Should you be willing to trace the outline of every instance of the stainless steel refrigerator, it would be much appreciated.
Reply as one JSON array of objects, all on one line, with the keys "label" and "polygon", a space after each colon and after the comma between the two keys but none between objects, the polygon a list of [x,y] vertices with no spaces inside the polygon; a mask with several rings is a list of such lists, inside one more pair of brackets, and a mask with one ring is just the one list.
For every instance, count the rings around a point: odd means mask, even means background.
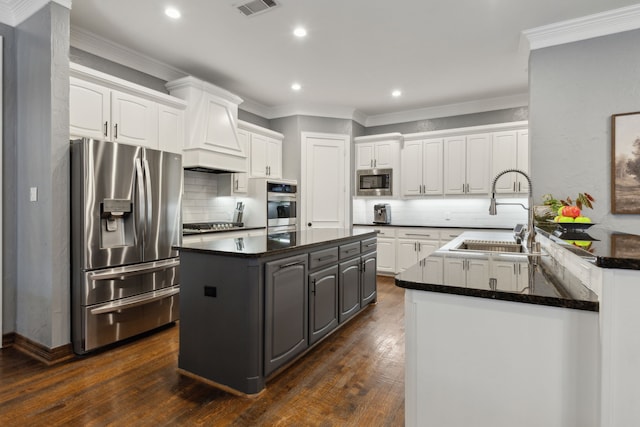
[{"label": "stainless steel refrigerator", "polygon": [[72,340],[75,353],[81,354],[153,329],[178,319],[179,287],[179,253],[172,247],[181,243],[181,227],[182,160],[180,155],[141,147],[91,139],[71,140],[71,191],[72,294],[71,308]]}]

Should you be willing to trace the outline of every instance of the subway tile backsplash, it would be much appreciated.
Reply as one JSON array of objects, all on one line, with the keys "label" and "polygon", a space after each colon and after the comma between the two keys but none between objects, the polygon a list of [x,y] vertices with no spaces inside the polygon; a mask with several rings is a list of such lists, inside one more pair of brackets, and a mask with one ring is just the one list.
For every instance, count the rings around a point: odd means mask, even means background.
[{"label": "subway tile backsplash", "polygon": [[233,213],[235,206],[235,199],[232,197],[218,197],[218,183],[217,174],[207,173],[184,170],[184,187],[182,209],[182,213],[183,223],[226,221],[231,221],[233,217]]},{"label": "subway tile backsplash", "polygon": [[[388,203],[391,207],[391,222],[395,225],[405,225],[447,227],[477,227],[500,228],[511,228],[519,223],[526,223],[528,218],[527,211],[522,206],[512,205],[498,205],[498,215],[492,217],[488,212],[490,200],[489,196],[481,198],[442,199],[413,199],[409,200],[379,199],[353,199],[353,224],[373,224],[373,205],[380,203]],[[507,200],[498,200],[511,203],[521,203],[526,207],[528,198],[511,198]]]}]

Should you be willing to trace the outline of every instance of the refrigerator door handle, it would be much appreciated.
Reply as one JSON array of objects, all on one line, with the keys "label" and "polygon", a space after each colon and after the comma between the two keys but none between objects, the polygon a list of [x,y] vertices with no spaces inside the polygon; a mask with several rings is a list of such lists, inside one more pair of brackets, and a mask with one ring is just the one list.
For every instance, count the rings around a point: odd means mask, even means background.
[{"label": "refrigerator door handle", "polygon": [[144,158],[144,167],[145,187],[146,209],[146,225],[149,229],[152,225],[152,219],[154,214],[152,207],[152,188],[150,174],[150,166],[148,160]]},{"label": "refrigerator door handle", "polygon": [[139,244],[144,240],[145,226],[146,222],[145,219],[146,217],[144,205],[144,180],[142,166],[142,161],[139,157],[135,161],[136,174],[137,188],[137,202],[138,207],[137,211],[139,215],[136,222],[136,227],[137,229],[135,234],[139,237],[139,233],[142,231],[143,235],[139,242],[136,243]]},{"label": "refrigerator door handle", "polygon": [[93,281],[110,279],[123,280],[128,277],[141,274],[145,274],[163,270],[178,266],[180,263],[180,259],[173,259],[169,260],[157,261],[142,267],[139,265],[128,266],[112,268],[107,270],[103,270],[98,272],[92,272],[88,273],[88,279]]},{"label": "refrigerator door handle", "polygon": [[152,295],[138,295],[109,303],[99,306],[90,310],[92,315],[104,314],[127,309],[146,304],[175,295],[179,293],[179,287],[173,287],[168,289],[153,292]]}]

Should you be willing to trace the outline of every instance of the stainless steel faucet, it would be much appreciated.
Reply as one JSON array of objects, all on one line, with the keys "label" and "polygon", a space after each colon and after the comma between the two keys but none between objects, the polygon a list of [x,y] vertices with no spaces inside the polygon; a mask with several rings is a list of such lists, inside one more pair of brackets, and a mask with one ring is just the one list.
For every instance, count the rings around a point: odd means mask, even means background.
[{"label": "stainless steel faucet", "polygon": [[[540,250],[539,245],[535,240],[534,214],[532,190],[532,185],[530,177],[523,171],[518,169],[507,169],[497,174],[493,180],[491,191],[491,197],[489,211],[490,215],[497,215],[497,205],[519,205],[528,211],[527,240],[527,247],[531,253],[538,253]],[[528,207],[526,207],[520,203],[498,203],[495,198],[496,184],[499,178],[503,175],[508,173],[518,173],[522,175],[527,179],[529,188],[528,199]]]}]

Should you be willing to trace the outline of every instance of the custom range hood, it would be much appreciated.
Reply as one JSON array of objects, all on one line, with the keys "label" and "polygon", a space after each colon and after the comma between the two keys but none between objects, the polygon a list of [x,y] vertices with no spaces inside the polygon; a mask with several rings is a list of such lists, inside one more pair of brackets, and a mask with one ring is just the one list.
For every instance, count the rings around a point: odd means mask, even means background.
[{"label": "custom range hood", "polygon": [[244,141],[238,139],[237,128],[237,116],[238,106],[243,100],[239,97],[221,88],[193,77],[189,76],[166,83],[166,86],[171,95],[187,101],[186,122],[187,135],[183,153],[183,167],[186,169],[217,173],[236,172],[247,172],[247,148]]}]

